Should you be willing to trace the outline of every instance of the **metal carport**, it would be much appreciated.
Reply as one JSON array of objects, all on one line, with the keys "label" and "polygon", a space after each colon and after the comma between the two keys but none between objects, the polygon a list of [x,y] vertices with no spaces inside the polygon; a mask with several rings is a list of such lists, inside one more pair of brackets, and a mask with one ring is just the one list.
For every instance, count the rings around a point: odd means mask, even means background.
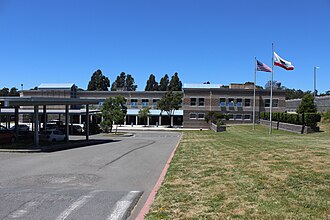
[{"label": "metal carport", "polygon": [[[90,99],[68,98],[62,98],[40,97],[0,97],[0,104],[1,102],[0,108],[7,108],[11,107],[15,109],[15,127],[18,128],[18,122],[19,106],[34,106],[34,123],[34,144],[39,147],[39,137],[38,132],[39,120],[38,116],[39,112],[39,106],[43,106],[43,114],[45,115],[47,114],[46,110],[46,106],[53,105],[65,105],[65,128],[66,140],[69,141],[69,105],[86,105],[86,140],[90,139],[89,138],[89,105],[93,104],[97,104],[101,101],[98,99]],[[16,129],[16,133],[18,134],[18,129]]]}]

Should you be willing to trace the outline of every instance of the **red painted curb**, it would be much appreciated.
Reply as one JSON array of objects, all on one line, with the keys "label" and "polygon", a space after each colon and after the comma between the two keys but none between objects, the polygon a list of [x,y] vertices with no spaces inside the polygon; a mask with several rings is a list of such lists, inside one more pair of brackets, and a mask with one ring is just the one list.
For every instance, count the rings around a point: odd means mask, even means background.
[{"label": "red painted curb", "polygon": [[179,145],[183,135],[182,133],[181,135],[178,143],[172,152],[164,168],[161,173],[159,178],[150,194],[146,202],[140,212],[136,219],[137,220],[143,220],[145,215],[149,212],[151,205],[153,202],[155,198],[155,196],[161,185],[163,181],[169,167],[171,161]]}]

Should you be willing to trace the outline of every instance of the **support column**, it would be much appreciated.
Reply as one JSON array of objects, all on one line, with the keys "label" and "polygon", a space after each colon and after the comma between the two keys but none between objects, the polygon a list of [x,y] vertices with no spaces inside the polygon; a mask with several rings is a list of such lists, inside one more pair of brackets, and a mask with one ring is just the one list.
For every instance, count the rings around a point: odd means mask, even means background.
[{"label": "support column", "polygon": [[79,113],[79,124],[83,123],[82,122],[82,117]]},{"label": "support column", "polygon": [[17,116],[19,115],[18,110],[18,106],[15,106],[15,126],[16,130],[15,128],[16,132],[15,130],[17,139],[19,135],[19,127],[18,123],[19,125],[18,121],[19,117]]},{"label": "support column", "polygon": [[43,127],[46,132],[47,117],[46,109],[46,105],[44,105],[43,108],[43,119],[44,117],[43,123]]},{"label": "support column", "polygon": [[159,119],[159,126],[163,125],[162,124],[162,116],[160,114]]},{"label": "support column", "polygon": [[124,120],[124,125],[128,124],[127,123],[126,119],[127,120],[126,116],[125,115]]},{"label": "support column", "polygon": [[65,105],[65,128],[66,142],[69,142],[69,105]]},{"label": "support column", "polygon": [[147,117],[147,126],[151,125],[150,124],[150,117]]},{"label": "support column", "polygon": [[86,126],[86,132],[85,130],[86,134],[86,140],[89,140],[89,125],[90,121],[89,114],[89,106],[87,103],[86,108],[86,119],[85,126],[86,124],[85,128]]},{"label": "support column", "polygon": [[174,126],[173,123],[173,116],[172,114],[170,122],[170,126],[173,127]]},{"label": "support column", "polygon": [[39,131],[38,126],[39,125],[38,112],[39,106],[37,105],[38,106],[34,106],[34,142],[35,146],[39,146],[39,138],[38,129]]},{"label": "support column", "polygon": [[34,125],[34,114],[29,115],[31,116],[31,122],[30,120],[32,127],[32,131],[34,131],[35,130]]},{"label": "support column", "polygon": [[138,125],[138,116],[136,116],[136,125]]},{"label": "support column", "polygon": [[9,129],[10,127],[10,113],[6,115],[6,128]]}]

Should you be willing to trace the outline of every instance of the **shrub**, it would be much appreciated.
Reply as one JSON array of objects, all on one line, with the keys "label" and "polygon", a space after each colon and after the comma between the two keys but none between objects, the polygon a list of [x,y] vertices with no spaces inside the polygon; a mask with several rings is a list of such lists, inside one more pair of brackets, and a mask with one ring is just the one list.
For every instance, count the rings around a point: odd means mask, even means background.
[{"label": "shrub", "polygon": [[313,127],[316,127],[317,126],[317,122],[320,122],[321,118],[321,115],[317,113],[308,113],[306,114],[305,115],[305,125]]},{"label": "shrub", "polygon": [[217,124],[218,121],[221,120],[225,119],[227,115],[225,115],[219,112],[218,112],[211,111],[207,113],[205,117],[205,121],[208,123],[209,122],[213,122],[211,123]]},{"label": "shrub", "polygon": [[[320,122],[321,118],[321,115],[317,113],[294,114],[286,113],[272,113],[272,120],[274,121],[278,121],[286,123],[301,125],[311,126],[312,127],[316,127],[317,123]],[[260,118],[265,120],[269,120],[270,118],[270,113],[268,112],[261,112],[260,114]]]},{"label": "shrub", "polygon": [[322,114],[322,116],[323,120],[324,120],[328,122],[330,122],[330,108],[329,110]]}]

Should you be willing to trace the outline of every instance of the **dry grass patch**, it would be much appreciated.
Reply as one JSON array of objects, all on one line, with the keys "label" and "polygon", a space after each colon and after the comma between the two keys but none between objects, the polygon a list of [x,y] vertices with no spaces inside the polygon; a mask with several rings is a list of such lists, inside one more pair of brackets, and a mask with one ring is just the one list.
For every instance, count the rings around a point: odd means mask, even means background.
[{"label": "dry grass patch", "polygon": [[293,134],[281,131],[274,131],[273,135],[269,137],[267,128],[257,126],[256,132],[251,130],[251,126],[237,125],[229,128],[225,133],[215,133],[211,131],[203,131],[185,132],[182,140],[172,162],[163,184],[157,195],[147,219],[230,219],[234,218],[247,219],[327,219],[330,214],[329,204],[330,192],[330,134],[326,132],[304,135]]}]

